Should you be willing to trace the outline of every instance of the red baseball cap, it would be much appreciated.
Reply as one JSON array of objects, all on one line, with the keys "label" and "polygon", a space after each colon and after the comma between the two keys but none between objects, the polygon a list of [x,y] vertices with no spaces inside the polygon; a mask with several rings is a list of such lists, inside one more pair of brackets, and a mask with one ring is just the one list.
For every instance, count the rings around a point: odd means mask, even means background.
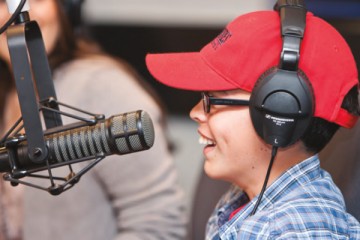
[{"label": "red baseball cap", "polygon": [[[280,22],[280,17],[277,11],[257,11],[240,16],[230,23],[217,37],[198,52],[178,53],[148,54],[146,58],[146,64],[151,74],[160,82],[171,87],[187,90],[198,91],[215,91],[239,89],[251,92],[257,80],[266,70],[279,65],[282,42]],[[358,74],[356,64],[350,48],[340,34],[328,23],[308,12],[306,19],[306,24],[304,36],[301,47],[299,67],[307,76],[312,84],[315,98],[315,109],[314,116],[336,123],[341,126],[349,128],[356,124],[357,117],[351,114],[341,107],[344,97],[351,88],[358,85]]]}]

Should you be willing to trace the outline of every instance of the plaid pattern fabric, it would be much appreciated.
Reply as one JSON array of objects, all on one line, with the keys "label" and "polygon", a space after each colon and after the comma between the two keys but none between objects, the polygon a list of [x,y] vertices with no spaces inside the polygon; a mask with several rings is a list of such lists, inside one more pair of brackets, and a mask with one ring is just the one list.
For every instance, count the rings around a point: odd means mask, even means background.
[{"label": "plaid pattern fabric", "polygon": [[[320,163],[317,155],[305,160],[289,169],[284,173],[267,188],[255,215],[250,216],[258,197],[256,197],[249,202],[246,195],[238,188],[234,186],[221,198],[207,224],[206,235],[207,240],[268,239],[360,239],[360,224],[355,218],[346,212],[345,205],[341,192],[336,186],[328,173],[320,168]],[[229,221],[229,215],[237,208],[246,203],[248,204]]]}]

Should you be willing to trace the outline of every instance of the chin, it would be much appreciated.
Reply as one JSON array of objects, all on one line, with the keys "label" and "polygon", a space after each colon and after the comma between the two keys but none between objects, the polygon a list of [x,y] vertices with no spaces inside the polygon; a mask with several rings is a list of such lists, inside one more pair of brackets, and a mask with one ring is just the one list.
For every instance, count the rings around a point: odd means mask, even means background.
[{"label": "chin", "polygon": [[218,168],[211,166],[211,164],[207,164],[205,161],[204,170],[205,172],[208,177],[213,179],[216,180],[223,180],[224,178],[222,174],[220,173]]}]

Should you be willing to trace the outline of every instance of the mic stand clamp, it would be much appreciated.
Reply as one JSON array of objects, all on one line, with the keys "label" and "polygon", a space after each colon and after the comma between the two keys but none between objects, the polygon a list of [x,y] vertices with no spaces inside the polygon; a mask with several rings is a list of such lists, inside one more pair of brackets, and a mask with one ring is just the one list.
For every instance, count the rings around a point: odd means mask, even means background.
[{"label": "mic stand clamp", "polygon": [[[36,168],[29,170],[19,169],[16,162],[17,156],[17,147],[19,143],[28,139],[24,135],[18,133],[25,127],[20,125],[23,119],[21,118],[16,121],[14,126],[7,132],[0,142],[0,144],[8,149],[9,159],[12,172],[3,174],[3,180],[10,181],[13,186],[21,184],[46,191],[53,195],[58,195],[74,186],[78,182],[82,176],[98,163],[105,158],[105,153],[101,152],[92,156],[71,160],[50,165],[47,157],[45,160],[46,166]],[[96,114],[85,111],[60,102],[52,98],[40,103],[40,111],[44,111],[44,110],[76,119],[82,121],[83,123],[77,125],[77,127],[86,126],[90,126],[98,123],[98,121],[106,119],[103,114]],[[91,116],[91,118],[82,117],[62,111],[47,107],[49,102],[58,106],[62,106],[79,112]],[[44,187],[33,183],[19,180],[19,178],[29,177],[45,179],[50,179],[50,187]],[[70,171],[67,177],[59,177],[53,176],[51,169],[62,167],[64,166],[68,166]],[[72,168],[71,164],[79,163],[85,161],[91,160],[95,159],[79,171],[80,172],[75,173]],[[67,127],[47,129],[49,133],[54,133],[69,130],[74,127],[72,126]],[[33,174],[40,171],[46,171],[47,169],[48,175]],[[61,181],[61,184],[56,183],[55,181]]]},{"label": "mic stand clamp", "polygon": [[[4,180],[10,181],[13,186],[22,184],[47,191],[53,195],[57,195],[69,189],[79,181],[80,177],[99,162],[105,157],[105,153],[99,153],[94,156],[50,165],[48,159],[49,152],[46,145],[39,112],[42,113],[46,129],[52,129],[62,125],[61,115],[65,115],[71,117],[84,121],[85,125],[89,125],[96,124],[98,120],[104,119],[104,115],[97,115],[63,104],[64,106],[94,116],[90,119],[82,118],[59,110],[60,103],[56,100],[56,95],[51,73],[44,44],[39,26],[35,21],[30,21],[29,13],[23,10],[15,19],[14,24],[8,27],[7,32],[8,44],[13,73],[16,85],[22,117],[19,118],[14,125],[5,135],[1,141],[0,144],[8,149],[11,172],[3,175]],[[27,141],[28,149],[28,155],[31,161],[35,163],[46,163],[46,167],[29,170],[18,169],[16,162],[17,155],[16,151],[18,143],[25,140]],[[50,179],[51,185],[47,188],[27,182],[18,180],[24,176]],[[70,174],[66,177],[53,177],[51,169],[63,166],[68,165],[70,169]],[[70,164],[81,162],[90,159],[95,159],[78,173],[74,173]],[[48,170],[49,176],[44,176],[32,173],[43,170]],[[55,184],[55,180],[59,180],[65,182],[62,184]],[[19,135],[20,130],[25,130],[26,135]],[[23,125],[19,124],[23,121]]]},{"label": "mic stand clamp", "polygon": [[[19,100],[19,102],[28,143],[28,154],[30,159],[35,163],[40,163],[44,162],[48,155],[48,150],[45,145],[41,122],[39,114],[39,108],[34,85],[35,81],[38,95],[40,100],[52,97],[56,98],[55,90],[53,84],[44,44],[38,24],[34,21],[30,21],[29,15],[27,11],[20,13],[15,20],[15,24],[9,27],[7,31],[8,44],[11,62]],[[45,110],[43,114],[46,127],[49,128],[62,125],[61,117],[56,113]],[[54,109],[58,109],[58,106],[54,106]]]}]

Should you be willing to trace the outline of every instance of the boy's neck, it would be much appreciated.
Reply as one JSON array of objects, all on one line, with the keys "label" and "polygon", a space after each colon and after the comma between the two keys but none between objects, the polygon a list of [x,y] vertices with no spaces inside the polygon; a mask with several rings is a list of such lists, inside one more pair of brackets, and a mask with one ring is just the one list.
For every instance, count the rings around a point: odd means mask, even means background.
[{"label": "boy's neck", "polygon": [[[304,145],[300,142],[286,148],[278,149],[278,151],[273,164],[267,186],[271,185],[274,181],[286,171],[290,168],[297,164],[314,155],[314,153],[311,153],[305,150]],[[271,155],[270,157],[270,153],[268,159],[263,159],[261,168],[259,165],[257,172],[252,179],[247,183],[251,183],[245,185],[248,187],[243,188],[247,195],[249,196],[250,200],[260,193],[261,189],[263,185],[266,174],[270,161]]]}]

